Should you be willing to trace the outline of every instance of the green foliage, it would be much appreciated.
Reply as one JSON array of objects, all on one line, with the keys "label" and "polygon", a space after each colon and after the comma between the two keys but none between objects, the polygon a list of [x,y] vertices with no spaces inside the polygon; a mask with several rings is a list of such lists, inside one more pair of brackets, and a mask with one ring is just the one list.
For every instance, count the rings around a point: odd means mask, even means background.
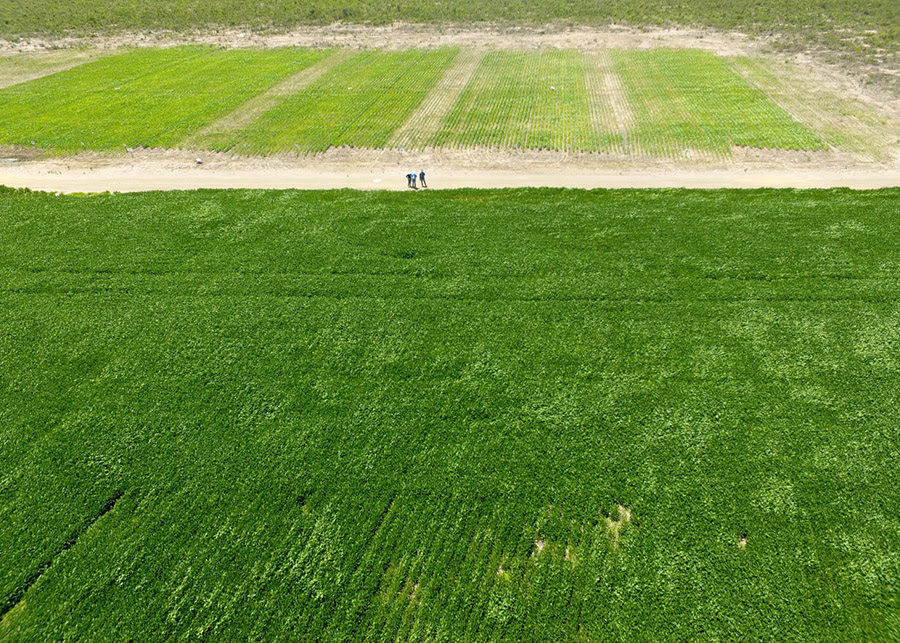
[{"label": "green foliage", "polygon": [[[341,146],[377,148],[388,145],[393,133],[402,126],[452,65],[459,50],[453,49],[360,52],[346,59],[300,90],[272,92],[270,103],[254,110],[234,127],[197,131],[223,116],[241,116],[241,104],[289,75],[323,58],[326,52],[295,49],[227,51],[193,47],[158,50],[139,50],[0,90],[0,143],[46,147],[59,152],[187,145],[246,154],[313,153]],[[429,142],[435,146],[476,146],[636,153],[667,157],[682,156],[685,149],[727,157],[733,145],[795,149],[824,149],[824,143],[746,82],[721,58],[700,50],[654,50],[587,57],[576,51],[524,52],[496,51],[487,54]],[[624,96],[614,96],[606,82],[613,75],[624,88]],[[614,100],[626,105],[616,112]]]},{"label": "green foliage", "polygon": [[268,154],[280,152],[316,152],[342,146],[379,148],[385,145],[393,132],[405,121],[451,64],[458,50],[452,49],[408,50],[399,52],[371,51],[360,53],[339,64],[305,89],[285,99],[238,132],[230,132],[207,139],[204,143],[214,149],[256,154]]},{"label": "green foliage", "polygon": [[760,91],[751,87],[717,55],[700,50],[657,50],[645,51],[614,51],[612,55],[618,75],[625,89],[636,124],[626,135],[629,150],[662,156],[682,157],[685,150],[710,152],[720,156],[730,156],[732,146],[802,150],[821,150],[827,147],[818,136],[795,121]]},{"label": "green foliage", "polygon": [[593,151],[598,150],[598,136],[591,124],[585,80],[585,65],[580,53],[573,51],[551,51],[541,53],[494,51],[484,57],[469,83],[431,141],[434,146],[458,145],[462,146],[515,147]]},{"label": "green foliage", "polygon": [[23,195],[29,194],[33,191],[27,188],[16,188],[0,184],[0,197],[22,196]]},{"label": "green foliage", "polygon": [[892,640],[898,632],[900,509],[897,451],[900,325],[897,191],[616,191],[510,190],[409,193],[207,191],[71,197],[39,194],[0,200],[0,602],[0,641],[528,640]]},{"label": "green foliage", "polygon": [[325,52],[292,48],[266,50],[252,49],[223,50],[208,47],[187,46],[163,49],[140,49],[79,66],[70,70],[0,90],[0,144],[33,146],[71,152],[84,149],[119,150],[129,147],[171,147],[191,133],[222,116],[250,98],[323,56]]}]

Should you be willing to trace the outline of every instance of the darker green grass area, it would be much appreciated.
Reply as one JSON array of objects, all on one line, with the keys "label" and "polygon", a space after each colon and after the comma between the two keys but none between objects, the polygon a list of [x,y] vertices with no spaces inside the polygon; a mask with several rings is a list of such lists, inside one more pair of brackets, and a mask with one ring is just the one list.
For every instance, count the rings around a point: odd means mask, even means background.
[{"label": "darker green grass area", "polygon": [[0,483],[0,641],[92,640],[529,640],[889,640],[900,635],[900,480],[896,465],[900,411],[900,262],[899,191],[649,191],[475,190],[411,193],[212,191],[71,197],[3,190],[0,194]]}]

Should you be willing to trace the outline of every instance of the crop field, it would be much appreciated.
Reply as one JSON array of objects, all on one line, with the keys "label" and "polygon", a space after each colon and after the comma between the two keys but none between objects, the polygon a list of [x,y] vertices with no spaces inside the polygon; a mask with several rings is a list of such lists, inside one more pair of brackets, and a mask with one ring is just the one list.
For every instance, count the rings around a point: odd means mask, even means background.
[{"label": "crop field", "polygon": [[791,118],[789,114],[769,100],[764,93],[751,87],[723,59],[708,52],[696,50],[653,50],[649,51],[613,51],[612,55],[616,72],[625,90],[634,118],[633,129],[625,134],[630,149],[641,150],[660,156],[681,156],[684,149],[705,151],[724,157],[730,156],[732,146],[797,150],[821,150],[827,148],[820,138]]},{"label": "crop field", "polygon": [[72,69],[0,90],[0,143],[21,146],[35,146],[61,152],[72,152],[84,149],[111,150],[140,147],[171,147],[194,131],[235,109],[238,105],[324,56],[327,52],[293,48],[260,50],[244,49],[228,50],[194,46],[163,49],[141,49],[78,66]]},{"label": "crop field", "polygon": [[450,66],[458,51],[450,48],[434,50],[408,50],[400,52],[370,51],[355,55],[335,67],[301,92],[288,97],[237,132],[230,132],[199,142],[214,149],[256,154],[268,154],[282,152],[320,152],[332,147],[344,146],[377,148],[385,146],[394,131],[404,123]]},{"label": "crop field", "polygon": [[583,57],[576,51],[557,51],[538,53],[496,51],[485,56],[468,85],[444,120],[441,130],[430,141],[437,147],[450,145],[550,149],[600,150],[598,134],[592,126]]},{"label": "crop field", "polygon": [[[721,58],[700,50],[615,51],[610,52],[611,69],[603,69],[598,59],[572,51],[542,52],[493,52],[487,55],[431,142],[436,146],[476,146],[613,152],[618,151],[661,157],[683,157],[686,150],[728,158],[733,146],[803,150],[821,150],[827,148],[821,139],[768,99],[762,91],[753,88]],[[618,98],[626,103],[627,114],[618,113],[612,103]],[[624,97],[615,97],[611,90],[621,85]],[[602,76],[616,75],[616,84],[610,85]]]},{"label": "crop field", "polygon": [[62,49],[49,51],[29,52],[0,55],[0,88],[29,80],[40,76],[47,75],[97,59],[106,54],[97,50],[81,49],[68,50]]},{"label": "crop field", "polygon": [[894,640],[900,632],[900,475],[897,465],[900,375],[900,227],[895,225],[900,191],[619,191],[509,190],[418,193],[212,191],[64,196],[3,192],[0,202],[0,641],[340,640],[345,641]]},{"label": "crop field", "polygon": [[[298,48],[221,50],[199,47],[132,51],[0,90],[0,144],[41,148],[56,153],[141,147],[186,147],[255,155],[320,153],[333,147],[422,149],[426,147],[558,150],[611,153],[666,158],[729,158],[734,146],[813,151],[829,148],[819,135],[801,124],[738,73],[752,74],[745,59],[730,61],[700,50],[610,51],[596,54],[562,50],[538,52],[508,51],[475,52],[453,48],[395,51],[307,50]],[[856,139],[855,148],[863,148],[866,138]]]},{"label": "crop field", "polygon": [[231,0],[157,0],[153,2],[131,0],[0,0],[0,38],[14,39],[35,34],[50,39],[60,36],[110,34],[136,30],[208,31],[220,34],[223,28],[267,32],[288,30],[304,25],[355,24],[359,25],[432,24],[439,30],[446,24],[484,26],[514,35],[516,27],[557,29],[573,25],[607,29],[609,25],[628,25],[638,28],[697,27],[726,32],[736,31],[765,39],[776,47],[792,51],[827,50],[829,59],[836,57],[843,66],[860,70],[874,83],[900,91],[900,78],[896,74],[900,60],[900,4],[894,0],[777,0],[748,3],[738,0],[694,0],[690,2],[671,2],[667,0],[572,0],[561,2],[451,0],[446,2],[389,2],[385,0],[268,0],[262,3],[247,3]]}]

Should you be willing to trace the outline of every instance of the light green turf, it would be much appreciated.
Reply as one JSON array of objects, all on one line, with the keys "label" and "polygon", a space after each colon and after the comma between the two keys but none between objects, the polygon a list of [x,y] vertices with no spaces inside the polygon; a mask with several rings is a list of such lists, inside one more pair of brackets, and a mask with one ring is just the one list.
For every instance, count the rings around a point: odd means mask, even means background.
[{"label": "light green turf", "polygon": [[0,87],[4,87],[53,73],[95,60],[107,54],[101,50],[75,49],[61,49],[57,50],[5,54],[0,55]]},{"label": "light green turf", "polygon": [[531,52],[494,51],[485,56],[465,89],[430,142],[436,146],[474,146],[551,149],[597,150],[601,138],[605,136],[592,128],[586,87],[584,61],[580,53],[575,51]]},{"label": "light green turf", "polygon": [[163,49],[141,49],[104,59],[46,77],[0,90],[0,144],[43,147],[62,152],[76,151],[83,148],[101,150],[123,149],[127,147],[171,147],[192,132],[224,115],[245,101],[322,57],[325,52],[292,48],[262,50],[254,49],[226,50],[195,46]]},{"label": "light green turf", "polygon": [[[0,90],[0,145],[35,146],[60,154],[85,149],[110,150],[130,148],[192,146],[244,154],[317,153],[333,147],[382,148],[390,144],[391,136],[410,118],[456,61],[458,49],[368,51],[349,56],[331,67],[311,71],[309,84],[282,85],[261,104],[248,102],[286,78],[323,59],[327,52],[292,48],[269,50],[224,50],[193,46],[168,49],[142,49]],[[825,150],[825,143],[737,73],[728,61],[701,50],[614,51],[600,56],[565,50],[541,52],[494,51],[485,55],[447,113],[433,120],[441,125],[421,137],[434,147],[473,147],[630,153],[656,157],[729,156],[734,146],[796,150]],[[207,128],[224,117],[229,126]]]},{"label": "light green turf", "polygon": [[233,150],[240,153],[267,154],[282,152],[317,152],[340,146],[377,148],[385,145],[396,128],[403,124],[450,66],[457,53],[456,49],[406,50],[401,52],[369,51],[358,54],[339,64],[301,91],[285,99],[240,130],[214,135],[206,139],[209,147],[220,150]]},{"label": "light green turf", "polygon": [[827,147],[817,135],[791,118],[789,114],[768,99],[764,93],[752,87],[731,68],[725,60],[707,51],[662,49],[646,51],[612,51],[614,67],[624,88],[635,122],[626,135],[629,151],[665,157],[680,157],[697,151],[723,157],[730,156],[732,146],[797,150],[821,150]]}]

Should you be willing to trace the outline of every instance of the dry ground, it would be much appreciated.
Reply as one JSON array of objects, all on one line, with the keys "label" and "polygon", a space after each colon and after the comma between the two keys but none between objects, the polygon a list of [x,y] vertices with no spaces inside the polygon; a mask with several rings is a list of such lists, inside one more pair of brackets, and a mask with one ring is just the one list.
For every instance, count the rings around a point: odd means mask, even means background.
[{"label": "dry ground", "polygon": [[749,163],[742,167],[678,166],[671,163],[593,167],[570,163],[565,157],[537,159],[523,153],[520,164],[495,162],[481,166],[439,153],[432,162],[416,164],[410,157],[401,163],[373,152],[365,159],[313,158],[234,158],[224,154],[204,154],[202,166],[195,163],[196,155],[183,151],[161,151],[145,150],[116,157],[89,155],[71,159],[37,160],[19,163],[4,162],[0,157],[0,184],[63,192],[132,191],[199,188],[406,189],[405,173],[407,168],[425,168],[430,188],[572,187],[577,188],[603,188],[690,187],[695,188],[756,187],[813,188],[848,187],[862,189],[900,186],[900,166],[864,169],[822,168],[785,164],[781,167]]}]

